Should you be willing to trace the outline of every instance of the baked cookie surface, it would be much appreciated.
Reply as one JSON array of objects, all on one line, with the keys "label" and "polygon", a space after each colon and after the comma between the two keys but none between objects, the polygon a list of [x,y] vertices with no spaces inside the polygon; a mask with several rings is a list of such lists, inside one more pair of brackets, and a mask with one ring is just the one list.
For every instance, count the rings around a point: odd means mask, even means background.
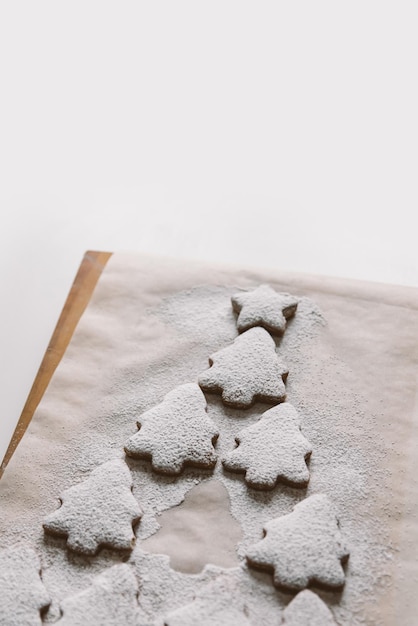
[{"label": "baked cookie surface", "polygon": [[117,564],[95,577],[87,588],[72,596],[66,598],[61,604],[62,618],[56,623],[60,626],[136,626],[138,622],[138,583],[131,567],[126,564]]},{"label": "baked cookie surface", "polygon": [[337,626],[333,616],[326,604],[314,593],[309,590],[303,590],[292,600],[283,612],[281,626]]},{"label": "baked cookie surface", "polygon": [[308,441],[302,434],[300,429],[301,419],[293,406],[286,402],[264,412],[259,421],[243,430],[236,436],[237,448],[229,453],[221,460],[226,470],[245,474],[245,480],[248,485],[256,489],[272,489],[280,481],[293,486],[304,487],[309,483],[309,471],[305,462],[312,452],[312,447]]},{"label": "baked cookie surface", "polygon": [[251,292],[238,293],[232,296],[231,300],[234,311],[238,313],[237,326],[239,332],[243,332],[253,327],[261,326],[270,332],[274,334],[282,335],[285,331],[287,320],[291,318],[295,313],[298,305],[298,299],[287,293],[278,293],[267,285],[262,285]]},{"label": "baked cookie surface", "polygon": [[58,510],[50,514],[45,520],[43,525],[45,532],[67,537],[67,547],[76,552],[91,555],[96,553],[100,547],[104,546],[121,550],[129,550],[133,548],[135,538],[132,526],[142,517],[142,511],[132,493],[132,478],[128,467],[122,460],[116,459],[95,468],[87,480],[64,491],[61,497],[62,505]]},{"label": "baked cookie surface", "polygon": [[348,558],[349,552],[344,543],[333,505],[326,495],[316,493],[296,505],[293,512],[265,523],[265,537],[247,550],[246,555],[249,566],[273,571],[273,580],[276,587],[295,591],[304,589],[312,583],[330,589],[339,589],[345,584],[345,573],[342,565]]},{"label": "baked cookie surface", "polygon": [[285,383],[288,373],[288,369],[281,361],[276,352],[274,341],[265,329],[258,327],[252,328],[236,338],[232,345],[218,351],[209,358],[210,368],[199,376],[199,384],[204,391],[220,393],[224,404],[236,408],[248,408],[257,400],[272,403],[282,402],[286,397]]},{"label": "baked cookie surface", "polygon": [[166,395],[161,403],[145,413],[139,418],[138,425],[140,430],[125,443],[125,452],[131,457],[150,459],[154,470],[164,474],[178,475],[186,465],[211,469],[215,464],[218,456],[213,446],[219,435],[219,431],[206,412],[206,400],[198,385],[194,383],[190,383],[178,387]]},{"label": "baked cookie surface", "polygon": [[5,626],[41,626],[41,613],[50,605],[50,597],[40,577],[41,564],[38,556],[32,548],[23,544],[0,550],[0,625]]}]

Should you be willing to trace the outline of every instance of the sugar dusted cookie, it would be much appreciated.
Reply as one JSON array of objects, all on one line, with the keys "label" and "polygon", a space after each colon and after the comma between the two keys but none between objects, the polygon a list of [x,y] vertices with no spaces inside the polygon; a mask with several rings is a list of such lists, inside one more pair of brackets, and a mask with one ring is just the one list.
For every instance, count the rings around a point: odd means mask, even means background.
[{"label": "sugar dusted cookie", "polygon": [[248,549],[246,556],[248,564],[253,567],[273,571],[273,579],[276,586],[294,591],[303,589],[312,583],[331,589],[341,588],[346,580],[342,564],[348,557],[349,553],[343,541],[334,509],[327,495],[313,495],[296,505],[292,513],[269,521],[265,526],[265,537]]},{"label": "sugar dusted cookie", "polygon": [[77,552],[92,555],[102,546],[118,549],[132,549],[135,541],[132,525],[141,518],[142,512],[132,493],[132,479],[129,469],[123,460],[115,459],[97,467],[85,481],[66,490],[61,496],[62,506],[56,511],[48,516],[43,525],[45,532],[67,537],[67,547]]},{"label": "sugar dusted cookie", "polygon": [[299,593],[289,604],[283,612],[281,626],[337,626],[332,614],[327,606],[316,594],[309,590],[304,590]]},{"label": "sugar dusted cookie", "polygon": [[221,575],[218,579],[208,584],[204,590],[190,603],[180,608],[173,611],[167,615],[164,621],[164,626],[250,626],[252,623],[248,616],[248,611],[239,588],[234,582]]},{"label": "sugar dusted cookie", "polygon": [[273,403],[278,403],[285,399],[286,392],[284,382],[287,378],[288,370],[280,360],[276,353],[274,341],[265,329],[258,327],[249,330],[236,338],[231,345],[215,353],[209,358],[210,368],[199,376],[199,384],[205,391],[221,393],[224,404],[237,408],[246,408],[250,406],[257,400]]},{"label": "sugar dusted cookie", "polygon": [[231,300],[234,311],[238,312],[237,327],[239,332],[243,332],[253,327],[262,326],[271,333],[280,335],[284,333],[287,320],[291,318],[295,313],[298,305],[298,299],[287,293],[277,293],[269,285],[262,285],[253,291],[238,293],[232,296]]},{"label": "sugar dusted cookie", "polygon": [[125,452],[131,457],[151,459],[153,470],[162,473],[176,475],[180,473],[185,465],[207,468],[212,468],[216,463],[217,455],[213,445],[217,440],[219,433],[217,428],[207,414],[206,409],[207,405],[205,397],[197,384],[189,383],[176,388],[165,396],[162,402],[142,415],[138,422],[140,430],[125,443]]},{"label": "sugar dusted cookie", "polygon": [[138,584],[130,566],[126,564],[117,564],[95,577],[90,586],[72,596],[65,598],[61,604],[62,618],[56,623],[60,626],[132,626],[138,623],[138,605],[137,601],[138,589]]},{"label": "sugar dusted cookie", "polygon": [[228,603],[217,603],[212,601],[206,602],[202,599],[198,599],[188,605],[169,614],[164,621],[164,626],[231,626],[235,625],[244,626],[251,626],[251,623],[243,611]]},{"label": "sugar dusted cookie", "polygon": [[288,403],[283,403],[266,411],[258,422],[242,430],[235,439],[239,447],[227,454],[222,461],[225,468],[230,471],[245,473],[245,481],[251,487],[258,489],[271,489],[280,481],[294,486],[305,487],[309,480],[309,472],[305,462],[312,452],[312,447],[300,430],[301,419],[294,407]]},{"label": "sugar dusted cookie", "polygon": [[0,626],[41,626],[41,612],[50,605],[50,597],[42,582],[40,575],[41,566],[38,556],[32,548],[24,545],[17,545],[0,551]]}]

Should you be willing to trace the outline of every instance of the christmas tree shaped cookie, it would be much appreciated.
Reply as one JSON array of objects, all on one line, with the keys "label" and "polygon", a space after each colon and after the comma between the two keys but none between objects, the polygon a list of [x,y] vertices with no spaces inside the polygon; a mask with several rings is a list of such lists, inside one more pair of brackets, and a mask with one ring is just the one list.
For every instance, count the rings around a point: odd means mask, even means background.
[{"label": "christmas tree shaped cookie", "polygon": [[56,623],[60,626],[109,626],[134,625],[138,623],[138,606],[137,602],[138,586],[136,579],[129,565],[125,564],[119,564],[112,567],[93,579],[92,585],[71,597],[65,598],[61,604],[63,617]]},{"label": "christmas tree shaped cookie", "polygon": [[276,353],[274,341],[267,331],[260,327],[249,330],[236,338],[233,344],[215,353],[209,358],[210,368],[199,376],[199,385],[206,391],[221,393],[224,404],[237,408],[246,408],[250,406],[257,400],[273,403],[283,402],[286,393],[284,382],[287,378],[288,370],[280,360]]},{"label": "christmas tree shaped cookie", "polygon": [[205,397],[197,384],[189,383],[178,387],[166,395],[161,403],[143,414],[138,421],[139,431],[128,440],[125,445],[125,451],[130,457],[151,459],[153,469],[158,472],[175,475],[179,474],[185,465],[207,468],[212,468],[216,463],[217,455],[213,446],[217,439],[219,434],[216,426],[208,416],[206,410],[207,405]]},{"label": "christmas tree shaped cookie", "polygon": [[289,604],[283,612],[281,626],[337,626],[332,614],[324,602],[315,594],[309,590],[304,590],[297,595]]},{"label": "christmas tree shaped cookie", "polygon": [[142,517],[142,512],[132,493],[132,479],[129,469],[122,460],[117,459],[108,462],[95,469],[87,480],[66,490],[61,496],[62,506],[56,511],[48,516],[43,525],[46,532],[67,537],[67,547],[74,551],[91,555],[96,553],[100,546],[104,546],[119,549],[132,549],[135,540],[132,525]]},{"label": "christmas tree shaped cookie", "polygon": [[305,462],[312,452],[312,447],[300,430],[301,419],[293,406],[287,402],[266,411],[258,422],[242,430],[236,438],[238,447],[227,455],[222,461],[225,468],[230,471],[245,473],[245,481],[251,487],[258,489],[271,489],[280,481],[294,486],[305,487],[309,480],[309,472]]},{"label": "christmas tree shaped cookie", "polygon": [[312,583],[331,589],[341,588],[346,580],[342,564],[348,557],[349,553],[343,542],[337,517],[328,496],[320,494],[311,496],[295,506],[293,513],[269,521],[265,526],[265,538],[249,548],[246,555],[247,561],[250,566],[273,571],[273,578],[275,586],[295,591],[302,590]]},{"label": "christmas tree shaped cookie", "polygon": [[49,606],[50,602],[49,594],[45,588],[40,577],[40,561],[34,550],[27,546],[17,545],[0,551],[0,624],[6,626],[40,626],[42,622],[40,613]]},{"label": "christmas tree shaped cookie", "polygon": [[243,332],[255,326],[262,326],[271,333],[280,335],[284,333],[287,321],[295,314],[299,300],[289,294],[285,293],[277,293],[272,288],[267,285],[262,285],[251,292],[246,292],[235,294],[231,299],[233,309],[238,313],[237,326],[239,332]]}]

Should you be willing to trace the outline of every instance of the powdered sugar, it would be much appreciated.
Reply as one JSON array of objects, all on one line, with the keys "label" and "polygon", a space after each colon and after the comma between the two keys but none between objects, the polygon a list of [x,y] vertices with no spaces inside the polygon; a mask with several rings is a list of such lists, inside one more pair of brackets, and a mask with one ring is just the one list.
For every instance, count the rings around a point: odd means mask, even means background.
[{"label": "powdered sugar", "polygon": [[[231,579],[246,602],[249,623],[276,626],[290,598],[273,588],[270,575],[249,570],[244,562],[247,548],[259,540],[262,527],[270,520],[290,513],[296,504],[313,493],[326,493],[337,508],[351,554],[347,565],[344,593],[319,591],[320,597],[332,608],[337,624],[384,624],[386,611],[379,607],[394,554],[390,540],[390,519],[398,498],[389,487],[397,474],[388,440],[398,430],[389,426],[389,414],[397,415],[406,388],[400,386],[398,395],[371,374],[363,347],[365,335],[380,349],[380,340],[394,332],[393,314],[365,301],[360,304],[321,291],[321,281],[310,295],[308,281],[298,288],[272,279],[272,275],[183,268],[178,271],[169,265],[115,256],[103,276],[90,306],[17,454],[0,484],[4,519],[1,523],[2,545],[9,545],[19,538],[32,542],[41,558],[43,581],[53,601],[45,621],[50,624],[59,618],[61,601],[90,585],[95,577],[125,557],[106,548],[93,558],[68,554],[64,539],[43,537],[42,520],[56,505],[57,498],[67,486],[81,483],[100,462],[123,457],[123,444],[132,434],[132,425],[139,416],[160,402],[163,396],[179,385],[194,382],[207,366],[207,356],[229,344],[238,334],[229,298],[241,288],[250,289],[268,280],[275,290],[300,293],[297,314],[290,321],[277,349],[290,372],[287,384],[288,401],[303,415],[302,431],[315,450],[310,463],[311,480],[306,491],[280,484],[270,492],[253,492],[240,477],[225,472],[218,461],[212,476],[223,484],[228,492],[232,515],[242,528],[243,538],[237,545],[238,566],[227,569],[208,564],[197,575],[170,569],[169,557],[143,551],[142,541],[157,531],[161,513],[179,504],[191,488],[212,479],[206,471],[190,468],[177,477],[155,476],[148,462],[126,459],[132,473],[135,495],[144,513],[136,530],[137,543],[129,559],[140,588],[139,624],[161,626],[168,614],[189,604],[211,581]],[[258,403],[245,410],[225,407],[218,396],[208,395],[208,415],[221,433],[217,446],[219,458],[232,451],[237,433],[258,421],[266,406]],[[398,307],[396,329],[402,341],[394,341],[389,353],[374,355],[373,367],[382,362],[399,367],[405,360],[406,349],[397,353],[398,345],[410,345],[411,318]],[[305,293],[321,304],[329,323],[328,328],[317,305]],[[382,326],[373,323],[373,316],[379,314]],[[199,520],[201,532],[205,532],[205,521]],[[349,307],[360,310],[354,318]],[[356,342],[357,331],[363,340]]]}]

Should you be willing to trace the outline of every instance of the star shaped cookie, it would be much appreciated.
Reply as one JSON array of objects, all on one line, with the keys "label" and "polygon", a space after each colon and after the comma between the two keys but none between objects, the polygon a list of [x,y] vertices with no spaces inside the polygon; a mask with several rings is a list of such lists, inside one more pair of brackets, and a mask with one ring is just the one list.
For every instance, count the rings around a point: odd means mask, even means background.
[{"label": "star shaped cookie", "polygon": [[272,403],[282,402],[285,398],[286,392],[284,383],[288,374],[288,369],[280,360],[276,352],[275,342],[265,329],[259,327],[253,328],[238,336],[231,345],[215,353],[209,358],[210,368],[199,376],[199,384],[203,390],[210,392],[221,393],[223,404],[237,408],[248,408],[257,400]]},{"label": "star shaped cookie", "polygon": [[139,431],[128,440],[125,445],[126,454],[135,458],[151,459],[153,469],[157,472],[174,475],[179,474],[186,465],[212,469],[218,460],[214,445],[220,432],[206,413],[207,402],[198,384],[189,383],[176,388],[165,396],[162,402],[142,415],[138,422]]},{"label": "star shaped cookie", "polygon": [[59,509],[48,516],[43,525],[45,532],[67,537],[67,547],[77,552],[91,555],[96,553],[101,546],[124,550],[133,548],[135,537],[133,531],[133,524],[141,518],[142,512],[132,493],[132,478],[129,469],[124,461],[115,459],[98,467],[93,471],[88,479],[64,491],[61,497],[62,505]]},{"label": "star shaped cookie", "polygon": [[296,591],[302,590],[312,584],[332,589],[340,589],[345,583],[345,573],[341,564],[348,559],[349,553],[343,541],[334,507],[326,495],[320,494],[311,496],[296,505],[293,512],[270,521],[265,526],[265,537],[248,549],[246,556],[248,564],[253,567],[273,571],[273,580],[276,587]]},{"label": "star shaped cookie", "polygon": [[286,402],[266,411],[258,422],[242,430],[236,438],[238,447],[225,456],[222,462],[225,468],[230,471],[245,473],[245,481],[251,487],[258,489],[272,489],[278,481],[299,487],[305,487],[309,480],[309,472],[305,462],[312,452],[312,447],[300,430],[301,419],[296,410],[292,405]]},{"label": "star shaped cookie", "polygon": [[269,285],[262,285],[255,290],[248,292],[238,293],[232,296],[231,300],[234,311],[238,313],[237,326],[239,332],[243,332],[249,329],[260,325],[273,334],[282,335],[285,330],[287,320],[291,318],[295,313],[298,305],[298,299],[287,293],[277,293]]}]

